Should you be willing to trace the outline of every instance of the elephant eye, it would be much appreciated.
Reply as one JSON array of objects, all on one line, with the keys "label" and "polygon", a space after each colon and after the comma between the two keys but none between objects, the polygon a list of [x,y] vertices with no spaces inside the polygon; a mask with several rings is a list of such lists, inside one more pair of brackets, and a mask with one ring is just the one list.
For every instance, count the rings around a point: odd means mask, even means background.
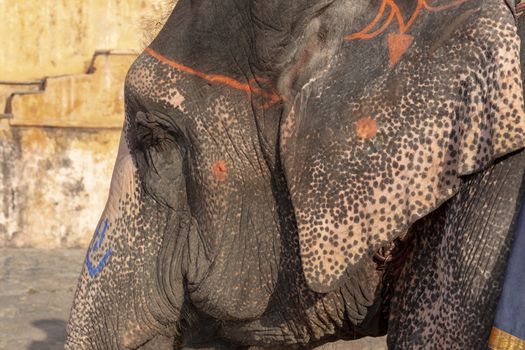
[{"label": "elephant eye", "polygon": [[181,146],[184,142],[183,133],[170,117],[160,113],[150,113],[138,112],[135,117],[135,121],[132,132],[134,136],[134,142],[137,149],[144,151],[153,149],[159,151],[164,151],[175,146]]},{"label": "elephant eye", "polygon": [[132,146],[132,153],[144,193],[158,203],[170,208],[174,208],[178,205],[175,200],[174,193],[183,180],[182,170],[185,158],[184,145],[184,137],[181,131],[171,120],[168,116],[155,113],[137,112],[134,118],[129,118],[128,132]]},{"label": "elephant eye", "polygon": [[139,169],[148,169],[158,174],[163,172],[165,165],[160,159],[183,156],[185,147],[184,135],[180,129],[170,118],[170,117],[160,113],[142,112],[137,112],[134,118],[129,125],[128,136],[129,134],[132,147],[132,152],[135,156]]}]

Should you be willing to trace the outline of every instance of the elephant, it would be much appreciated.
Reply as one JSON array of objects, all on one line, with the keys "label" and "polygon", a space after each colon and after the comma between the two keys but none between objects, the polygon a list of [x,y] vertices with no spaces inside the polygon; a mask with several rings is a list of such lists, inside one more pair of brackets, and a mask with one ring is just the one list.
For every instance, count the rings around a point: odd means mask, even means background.
[{"label": "elephant", "polygon": [[131,66],[125,81],[125,120],[107,202],[87,253],[68,323],[66,349],[310,349],[337,340],[351,341],[366,336],[386,336],[389,349],[483,349],[490,333],[523,192],[525,164],[525,122],[519,38],[512,0],[179,0],[162,30]]}]

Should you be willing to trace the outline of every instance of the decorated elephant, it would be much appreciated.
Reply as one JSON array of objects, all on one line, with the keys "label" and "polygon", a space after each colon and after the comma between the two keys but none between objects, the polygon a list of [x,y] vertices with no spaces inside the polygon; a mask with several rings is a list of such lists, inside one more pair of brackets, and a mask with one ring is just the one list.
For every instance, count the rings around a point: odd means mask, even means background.
[{"label": "decorated elephant", "polygon": [[309,349],[337,339],[349,340],[388,333],[388,347],[394,349],[484,349],[496,309],[523,190],[525,127],[519,41],[511,0],[226,0],[216,1],[180,0],[160,33],[130,68],[125,85],[126,118],[108,200],[86,256],[69,322],[66,349],[172,349],[193,348],[230,349]]}]

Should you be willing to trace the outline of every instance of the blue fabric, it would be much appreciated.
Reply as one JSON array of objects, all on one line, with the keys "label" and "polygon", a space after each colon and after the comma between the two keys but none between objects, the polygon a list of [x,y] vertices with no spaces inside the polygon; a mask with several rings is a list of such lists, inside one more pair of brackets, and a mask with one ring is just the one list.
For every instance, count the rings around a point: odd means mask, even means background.
[{"label": "blue fabric", "polygon": [[525,205],[522,204],[518,221],[516,236],[511,251],[510,259],[507,269],[503,290],[498,307],[498,311],[496,316],[495,327],[503,331],[525,340]]}]

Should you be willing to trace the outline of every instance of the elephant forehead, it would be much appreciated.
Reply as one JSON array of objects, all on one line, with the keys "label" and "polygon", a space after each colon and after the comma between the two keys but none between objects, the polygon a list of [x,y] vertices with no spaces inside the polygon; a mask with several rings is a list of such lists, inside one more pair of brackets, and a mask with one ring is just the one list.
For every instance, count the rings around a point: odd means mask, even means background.
[{"label": "elephant forehead", "polygon": [[161,64],[146,53],[142,53],[137,59],[130,68],[127,75],[125,84],[126,86],[126,91],[147,100],[157,104],[164,105],[172,109],[178,109],[184,112],[186,99],[183,94],[180,87],[177,83],[182,77],[178,72],[168,69]]}]

